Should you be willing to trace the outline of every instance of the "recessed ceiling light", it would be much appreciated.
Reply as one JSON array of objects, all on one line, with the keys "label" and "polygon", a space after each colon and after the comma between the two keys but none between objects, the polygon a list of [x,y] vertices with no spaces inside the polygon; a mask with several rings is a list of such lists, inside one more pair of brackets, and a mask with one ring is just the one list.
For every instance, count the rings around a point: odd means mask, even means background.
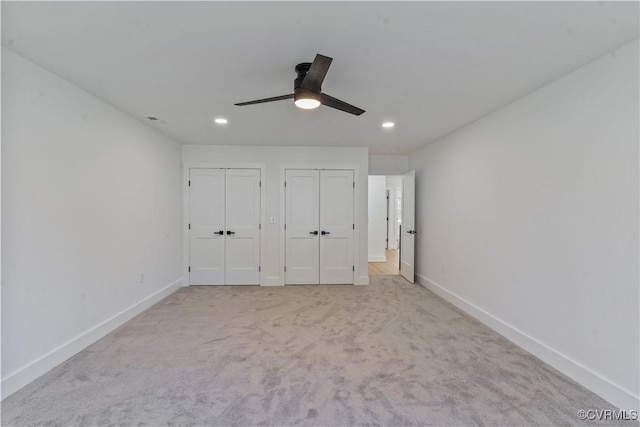
[{"label": "recessed ceiling light", "polygon": [[390,151],[388,152],[394,153],[398,151],[397,149],[393,148],[388,150]]},{"label": "recessed ceiling light", "polygon": [[218,117],[219,118],[215,118],[214,120],[216,124],[220,124],[223,125],[228,123],[228,120],[226,118]]},{"label": "recessed ceiling light", "polygon": [[383,128],[391,128],[395,126],[395,124],[394,122],[386,121],[388,122],[383,122],[382,125]]}]

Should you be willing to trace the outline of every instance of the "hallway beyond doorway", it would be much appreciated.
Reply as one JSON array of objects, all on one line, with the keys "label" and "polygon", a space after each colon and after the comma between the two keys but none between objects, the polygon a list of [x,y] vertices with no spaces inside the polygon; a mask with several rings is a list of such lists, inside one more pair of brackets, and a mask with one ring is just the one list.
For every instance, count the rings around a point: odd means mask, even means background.
[{"label": "hallway beyond doorway", "polygon": [[368,268],[369,276],[394,275],[399,275],[399,269],[398,254],[399,250],[395,249],[385,249],[386,258],[386,262],[368,262]]}]

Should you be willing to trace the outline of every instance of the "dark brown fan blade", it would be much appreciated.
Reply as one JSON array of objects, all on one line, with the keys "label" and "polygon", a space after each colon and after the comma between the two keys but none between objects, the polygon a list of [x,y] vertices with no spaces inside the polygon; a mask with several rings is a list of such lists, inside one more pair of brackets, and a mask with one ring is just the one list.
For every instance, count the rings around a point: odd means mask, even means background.
[{"label": "dark brown fan blade", "polygon": [[304,79],[301,84],[301,87],[307,89],[317,92],[321,92],[321,86],[332,61],[332,58],[317,54]]},{"label": "dark brown fan blade", "polygon": [[350,113],[358,116],[364,113],[366,111],[359,108],[325,94],[320,94],[320,100],[323,105]]},{"label": "dark brown fan blade", "polygon": [[284,100],[288,99],[292,99],[294,98],[294,94],[287,94],[289,95],[285,95],[274,97],[268,98],[245,102],[237,103],[233,105],[239,106],[242,106],[256,104],[270,102]]}]

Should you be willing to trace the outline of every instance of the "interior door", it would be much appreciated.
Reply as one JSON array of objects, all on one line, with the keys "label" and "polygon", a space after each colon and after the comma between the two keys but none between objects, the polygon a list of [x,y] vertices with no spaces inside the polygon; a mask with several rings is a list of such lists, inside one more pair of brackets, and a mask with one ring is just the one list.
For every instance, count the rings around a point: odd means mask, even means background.
[{"label": "interior door", "polygon": [[400,264],[400,274],[410,282],[414,284],[415,266],[415,237],[416,233],[415,226],[415,171],[412,170],[402,175],[402,214],[401,227],[402,233],[401,237]]},{"label": "interior door", "polygon": [[285,245],[286,249],[285,260],[285,284],[319,284],[319,170],[286,170],[285,177]]},{"label": "interior door", "polygon": [[320,284],[353,284],[354,269],[353,256],[354,210],[354,174],[352,170],[320,170]]},{"label": "interior door", "polygon": [[226,216],[225,285],[255,285],[260,284],[260,169],[226,169]]},{"label": "interior door", "polygon": [[190,169],[189,204],[189,229],[190,285],[223,285],[225,281],[224,269],[225,265],[225,238],[224,234],[225,214],[224,204],[225,194],[225,169]]}]

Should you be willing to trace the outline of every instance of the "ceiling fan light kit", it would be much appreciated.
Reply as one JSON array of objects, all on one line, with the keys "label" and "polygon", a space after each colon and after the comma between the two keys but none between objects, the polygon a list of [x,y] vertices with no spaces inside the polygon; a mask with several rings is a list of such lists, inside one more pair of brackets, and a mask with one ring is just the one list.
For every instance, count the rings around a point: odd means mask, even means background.
[{"label": "ceiling fan light kit", "polygon": [[280,96],[239,103],[236,103],[237,106],[243,106],[276,101],[290,99],[294,98],[294,105],[302,109],[313,109],[323,105],[355,115],[361,115],[366,111],[321,92],[321,86],[332,61],[332,58],[317,54],[313,63],[300,63],[295,68],[298,77],[294,80],[294,93]]},{"label": "ceiling fan light kit", "polygon": [[321,104],[319,95],[311,91],[306,90],[301,88],[296,88],[294,95],[294,103],[298,108],[305,109],[314,109],[320,106]]}]

